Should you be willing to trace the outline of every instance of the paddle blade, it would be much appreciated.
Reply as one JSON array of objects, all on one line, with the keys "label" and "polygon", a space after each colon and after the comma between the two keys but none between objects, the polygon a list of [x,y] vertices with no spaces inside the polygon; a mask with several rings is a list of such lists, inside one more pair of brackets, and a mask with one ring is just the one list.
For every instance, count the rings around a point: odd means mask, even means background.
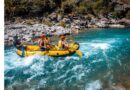
[{"label": "paddle blade", "polygon": [[76,50],[76,54],[80,56],[81,58],[82,56],[82,52],[78,50]]},{"label": "paddle blade", "polygon": [[74,42],[74,40],[69,40],[69,42]]}]

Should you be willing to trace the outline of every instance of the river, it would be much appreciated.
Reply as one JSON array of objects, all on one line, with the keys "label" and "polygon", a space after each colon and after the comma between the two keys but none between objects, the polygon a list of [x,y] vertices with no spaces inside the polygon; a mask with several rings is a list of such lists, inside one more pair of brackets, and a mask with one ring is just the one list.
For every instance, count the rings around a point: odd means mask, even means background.
[{"label": "river", "polygon": [[15,48],[13,47],[9,47],[5,48],[4,56],[5,56],[4,64],[5,64],[4,72],[5,78],[4,77],[5,85],[5,89],[8,90],[102,90],[107,90],[114,89],[112,90],[126,89],[130,88],[130,28],[120,29],[112,29],[108,28],[110,29],[97,29],[85,30],[87,31],[81,33],[74,37],[75,41],[79,42],[80,46],[79,50],[83,53],[83,57],[81,58],[77,55],[76,54],[72,56],[62,57],[51,57],[35,55],[34,56],[26,57],[23,58],[18,56],[15,52]]}]

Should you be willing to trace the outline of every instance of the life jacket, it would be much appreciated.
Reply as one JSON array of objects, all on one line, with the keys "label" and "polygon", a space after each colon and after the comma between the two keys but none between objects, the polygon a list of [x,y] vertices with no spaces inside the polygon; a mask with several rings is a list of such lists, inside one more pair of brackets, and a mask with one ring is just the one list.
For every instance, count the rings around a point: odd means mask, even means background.
[{"label": "life jacket", "polygon": [[67,42],[65,41],[59,40],[58,44],[58,48],[61,49],[62,48],[63,49],[65,44],[67,44]]},{"label": "life jacket", "polygon": [[58,48],[62,48],[62,41],[60,39],[58,43]]}]

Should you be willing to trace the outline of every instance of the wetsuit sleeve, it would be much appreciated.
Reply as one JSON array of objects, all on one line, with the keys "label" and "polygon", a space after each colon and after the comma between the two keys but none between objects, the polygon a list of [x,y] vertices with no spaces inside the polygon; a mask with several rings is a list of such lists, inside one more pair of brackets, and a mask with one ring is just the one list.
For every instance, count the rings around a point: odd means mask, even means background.
[{"label": "wetsuit sleeve", "polygon": [[14,40],[13,44],[15,45],[13,46],[21,45],[21,44],[20,40]]},{"label": "wetsuit sleeve", "polygon": [[13,43],[13,45],[16,47],[17,44],[15,40]]}]

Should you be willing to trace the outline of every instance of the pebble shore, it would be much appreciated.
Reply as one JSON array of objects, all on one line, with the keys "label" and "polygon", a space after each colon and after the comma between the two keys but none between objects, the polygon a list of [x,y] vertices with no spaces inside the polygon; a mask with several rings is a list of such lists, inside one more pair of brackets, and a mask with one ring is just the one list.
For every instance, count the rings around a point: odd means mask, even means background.
[{"label": "pebble shore", "polygon": [[4,40],[5,46],[9,46],[13,45],[13,37],[17,34],[20,39],[21,39],[22,43],[23,41],[28,42],[32,39],[33,36],[38,36],[43,32],[47,34],[55,34],[57,35],[67,33],[71,33],[78,32],[80,29],[80,31],[85,29],[86,28],[125,28],[126,26],[122,24],[120,24],[120,22],[124,22],[128,24],[130,24],[130,20],[124,20],[126,19],[118,20],[118,21],[113,19],[111,20],[106,19],[106,18],[98,20],[96,19],[95,18],[90,21],[85,21],[88,19],[72,19],[72,20],[71,22],[69,18],[64,18],[60,20],[65,23],[65,27],[58,25],[56,24],[58,24],[55,20],[51,20],[51,19],[48,21],[52,23],[55,24],[50,26],[43,23],[37,23],[33,21],[29,21],[31,22],[31,24],[27,24],[26,22],[15,23],[5,22],[5,27],[4,36],[5,34]]}]

